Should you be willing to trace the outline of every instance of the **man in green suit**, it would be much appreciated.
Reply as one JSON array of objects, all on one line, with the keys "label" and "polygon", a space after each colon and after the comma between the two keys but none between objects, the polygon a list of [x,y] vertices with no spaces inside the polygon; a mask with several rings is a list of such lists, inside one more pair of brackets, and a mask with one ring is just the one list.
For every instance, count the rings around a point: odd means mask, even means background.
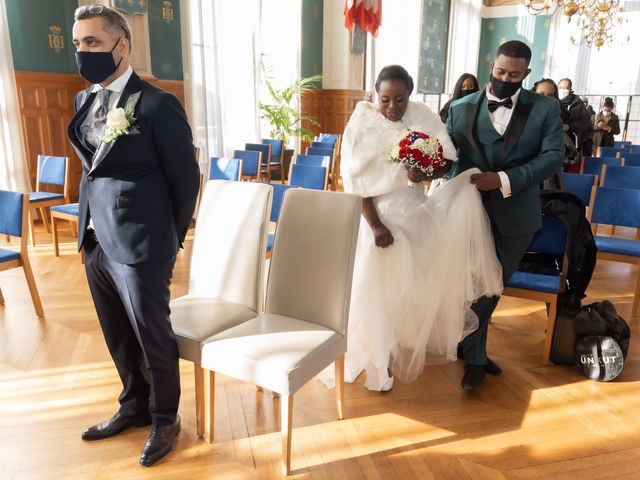
[{"label": "man in green suit", "polygon": [[[508,41],[498,48],[488,87],[451,104],[447,127],[458,153],[458,160],[454,165],[453,176],[475,166],[482,171],[471,176],[471,181],[479,190],[492,227],[497,255],[503,269],[503,279],[505,283],[516,269],[535,233],[542,225],[538,184],[560,170],[564,150],[559,101],[521,89],[523,79],[530,73],[529,64],[532,53],[527,45],[519,41]],[[488,322],[500,297],[482,297],[471,306],[479,318],[480,328],[461,342],[462,357],[465,362],[465,372],[462,381],[462,388],[472,389],[480,386],[486,373],[501,374],[500,368],[487,357],[486,349]]]}]

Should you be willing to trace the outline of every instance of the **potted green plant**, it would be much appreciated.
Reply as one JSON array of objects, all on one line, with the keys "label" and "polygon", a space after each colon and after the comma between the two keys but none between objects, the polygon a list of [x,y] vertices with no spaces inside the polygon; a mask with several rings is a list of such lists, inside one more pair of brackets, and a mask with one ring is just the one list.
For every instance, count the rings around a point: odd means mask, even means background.
[{"label": "potted green plant", "polygon": [[271,77],[265,72],[264,81],[271,97],[269,103],[260,103],[261,117],[267,121],[271,128],[269,134],[270,138],[282,140],[285,149],[282,168],[285,178],[288,174],[288,170],[294,150],[290,148],[292,139],[297,138],[308,141],[313,140],[313,132],[302,126],[302,120],[314,125],[320,125],[316,120],[300,113],[300,99],[302,94],[315,89],[321,79],[321,75],[300,78],[291,85],[281,89],[275,88]]}]

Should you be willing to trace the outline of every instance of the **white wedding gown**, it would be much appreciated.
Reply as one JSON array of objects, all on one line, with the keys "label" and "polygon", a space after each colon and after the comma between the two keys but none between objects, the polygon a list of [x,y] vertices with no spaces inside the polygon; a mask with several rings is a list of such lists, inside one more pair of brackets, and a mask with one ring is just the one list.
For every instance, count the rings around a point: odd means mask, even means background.
[{"label": "white wedding gown", "polygon": [[[363,217],[361,221],[355,261],[348,331],[348,348],[345,360],[345,380],[352,383],[361,372],[366,371],[365,387],[379,391],[388,380],[387,367],[400,381],[411,382],[422,373],[425,364],[454,360],[458,342],[478,327],[478,319],[469,307],[478,298],[484,295],[499,295],[502,290],[501,268],[497,258],[488,219],[477,190],[469,181],[469,176],[477,170],[470,170],[445,183],[426,197],[422,185],[409,185],[403,167],[384,160],[379,153],[373,156],[374,161],[353,158],[352,154],[363,150],[386,151],[398,136],[393,130],[420,130],[437,136],[445,148],[445,157],[452,158],[450,142],[437,116],[433,119],[422,110],[409,108],[402,120],[421,120],[418,125],[387,121],[366,101],[367,111],[358,106],[345,132],[342,154],[345,189],[374,199],[374,204],[382,223],[389,228],[394,238],[393,245],[385,249],[376,247],[371,229]],[[318,376],[328,387],[334,384],[332,368],[328,368]],[[365,147],[357,148],[362,135],[370,140]],[[381,126],[377,132],[369,120]]]}]

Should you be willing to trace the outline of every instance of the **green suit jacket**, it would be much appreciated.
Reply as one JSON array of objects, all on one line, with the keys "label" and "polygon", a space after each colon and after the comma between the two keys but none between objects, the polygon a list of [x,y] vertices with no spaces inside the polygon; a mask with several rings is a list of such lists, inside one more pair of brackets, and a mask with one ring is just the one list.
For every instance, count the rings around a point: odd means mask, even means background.
[{"label": "green suit jacket", "polygon": [[541,210],[538,184],[558,171],[561,167],[564,151],[559,101],[521,89],[508,127],[504,134],[504,142],[498,155],[488,159],[476,133],[476,124],[479,110],[486,97],[485,89],[452,103],[446,127],[458,152],[458,160],[454,165],[453,176],[475,166],[484,172],[504,171],[510,180],[511,196],[505,199],[499,189],[483,193],[483,201],[489,217],[503,236],[512,236],[532,234],[542,226]]}]

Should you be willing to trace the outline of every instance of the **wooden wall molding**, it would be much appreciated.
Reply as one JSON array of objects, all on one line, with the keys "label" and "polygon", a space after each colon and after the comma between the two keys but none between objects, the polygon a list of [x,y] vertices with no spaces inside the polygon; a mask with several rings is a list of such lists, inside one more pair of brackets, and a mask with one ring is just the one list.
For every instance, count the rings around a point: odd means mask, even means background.
[{"label": "wooden wall molding", "polygon": [[347,123],[356,105],[359,101],[366,100],[370,101],[371,97],[371,93],[366,91],[345,89],[318,89],[307,93],[302,97],[301,108],[303,116],[308,116],[315,119],[319,122],[319,126],[311,125],[306,121],[304,127],[311,129],[315,134],[322,133],[337,133],[342,134]]},{"label": "wooden wall molding", "polygon": [[[35,188],[36,181],[37,157],[40,154],[67,156],[71,158],[70,186],[71,200],[76,202],[81,174],[81,164],[67,137],[67,126],[74,114],[73,102],[77,92],[89,85],[76,73],[60,73],[17,71],[15,73],[23,134],[27,159],[29,176],[32,188]],[[143,76],[142,78],[175,95],[184,106],[184,81],[168,80],[160,80],[153,77]]]}]

